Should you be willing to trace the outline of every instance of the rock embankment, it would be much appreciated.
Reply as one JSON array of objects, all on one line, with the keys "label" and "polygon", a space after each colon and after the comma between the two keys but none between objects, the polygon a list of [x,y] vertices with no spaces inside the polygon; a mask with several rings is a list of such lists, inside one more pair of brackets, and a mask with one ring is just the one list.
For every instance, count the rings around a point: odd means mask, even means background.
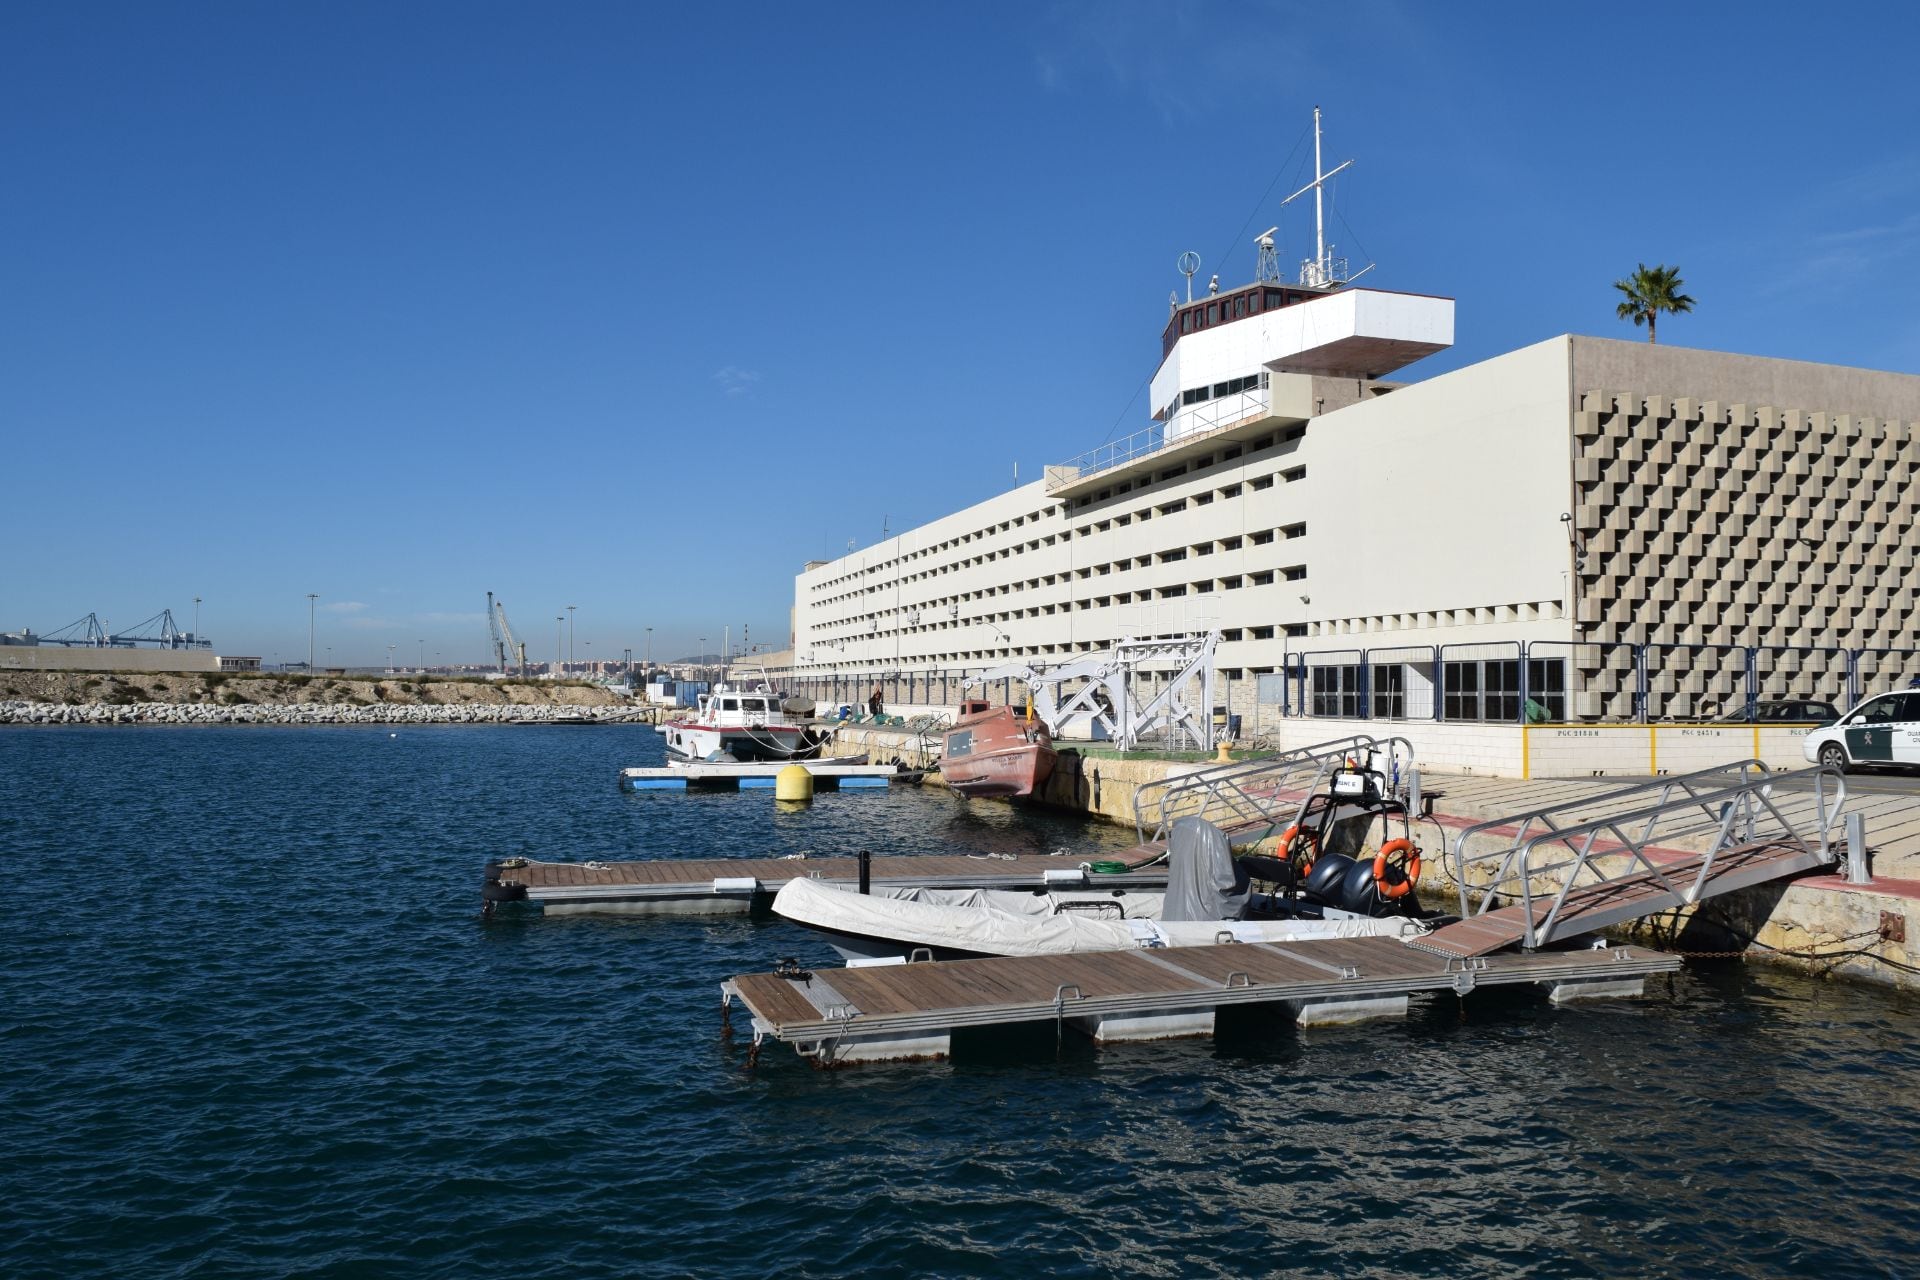
[{"label": "rock embankment", "polygon": [[580,682],[507,681],[402,675],[379,678],[268,674],[84,672],[25,672],[0,670],[0,724],[396,724],[496,723],[561,719],[626,720],[641,714],[626,698],[606,687]]},{"label": "rock embankment", "polygon": [[0,724],[61,725],[152,724],[156,725],[483,724],[590,720],[605,723],[639,720],[639,713],[623,707],[508,704],[387,704],[359,706],[346,703],[240,704],[234,705],[139,702],[127,704],[83,703],[75,705],[9,700],[0,702]]}]

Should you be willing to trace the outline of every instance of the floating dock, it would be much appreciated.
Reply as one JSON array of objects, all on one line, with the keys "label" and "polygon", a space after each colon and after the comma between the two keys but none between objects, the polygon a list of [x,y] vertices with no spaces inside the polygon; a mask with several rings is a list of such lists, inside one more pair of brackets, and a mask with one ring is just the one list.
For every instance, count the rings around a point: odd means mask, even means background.
[{"label": "floating dock", "polygon": [[751,1017],[756,1049],[767,1036],[787,1043],[818,1065],[948,1057],[954,1030],[1050,1022],[1106,1042],[1211,1036],[1219,1008],[1260,1004],[1310,1026],[1405,1015],[1412,993],[1448,990],[1464,995],[1480,987],[1525,984],[1545,986],[1552,1001],[1642,995],[1645,977],[1679,969],[1679,957],[1628,945],[1460,958],[1417,949],[1396,938],[1368,937],[1283,943],[1253,943],[938,962],[808,971],[788,965],[779,972],[736,976],[721,985],[724,1005],[738,998]]},{"label": "floating dock", "polygon": [[773,763],[698,763],[652,767],[631,767],[620,770],[621,786],[636,790],[683,790],[695,787],[754,789],[773,789],[780,770],[796,763],[805,767],[820,789],[886,788],[896,782],[918,782],[923,774],[916,771],[903,771],[892,765],[855,764],[826,761],[797,761]]},{"label": "floating dock", "polygon": [[[532,902],[548,913],[697,914],[743,914],[766,905],[788,879],[809,878],[851,886],[859,883],[859,859],[850,857],[806,858],[662,860],[561,863],[511,859],[486,864],[482,896],[489,909],[501,902]],[[1100,860],[1125,864],[1125,872],[1090,872],[1081,860],[1043,855],[985,855],[879,856],[870,861],[870,883],[877,888],[910,887],[1020,889],[1163,889],[1167,870],[1156,854],[1130,851],[1117,855],[1101,854]]]}]

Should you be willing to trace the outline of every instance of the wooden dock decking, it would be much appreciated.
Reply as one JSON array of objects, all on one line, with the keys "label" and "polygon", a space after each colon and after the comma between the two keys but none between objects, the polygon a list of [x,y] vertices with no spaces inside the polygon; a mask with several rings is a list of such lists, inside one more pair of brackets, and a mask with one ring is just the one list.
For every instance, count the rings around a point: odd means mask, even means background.
[{"label": "wooden dock decking", "polygon": [[[482,894],[488,903],[529,901],[551,912],[588,911],[704,914],[743,913],[772,896],[787,880],[810,877],[833,883],[858,884],[859,864],[855,857],[819,858],[713,859],[551,862],[511,859],[486,865]],[[1037,889],[1055,885],[1148,889],[1165,886],[1165,867],[1149,867],[1160,855],[1151,849],[1100,855],[1100,859],[1126,863],[1128,872],[1108,874],[1082,872],[1082,860],[1048,856],[895,855],[871,859],[870,883],[876,887]]]},{"label": "wooden dock decking", "polygon": [[1553,985],[1556,997],[1636,994],[1646,975],[1677,970],[1680,958],[1636,947],[1524,953],[1460,959],[1416,949],[1393,937],[1130,950],[742,975],[723,983],[723,998],[741,1000],[752,1020],[757,1040],[770,1035],[821,1063],[945,1056],[953,1029],[1052,1021],[1071,1024],[1105,1041],[1209,1034],[1215,1010],[1229,1005],[1288,1004],[1304,1022],[1345,1021],[1404,1013],[1409,994],[1437,989],[1465,993],[1479,986],[1531,983]]}]

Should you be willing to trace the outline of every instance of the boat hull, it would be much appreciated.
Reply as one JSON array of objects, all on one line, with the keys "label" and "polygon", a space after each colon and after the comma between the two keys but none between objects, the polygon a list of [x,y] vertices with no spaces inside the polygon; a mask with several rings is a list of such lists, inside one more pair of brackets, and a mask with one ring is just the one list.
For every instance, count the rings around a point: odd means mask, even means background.
[{"label": "boat hull", "polygon": [[944,737],[940,774],[950,788],[966,797],[1016,798],[1034,794],[1052,774],[1056,757],[1045,727],[1017,716],[1010,708],[1003,707],[963,717]]},{"label": "boat hull", "polygon": [[1031,744],[971,755],[962,761],[942,761],[941,774],[951,789],[968,798],[1016,798],[1030,795],[1042,786],[1051,774],[1056,757],[1051,748]]},{"label": "boat hull", "polygon": [[799,726],[760,726],[740,728],[726,728],[670,723],[661,727],[670,756],[684,761],[710,761],[727,758],[742,762],[770,762],[805,759],[817,754],[821,743]]}]

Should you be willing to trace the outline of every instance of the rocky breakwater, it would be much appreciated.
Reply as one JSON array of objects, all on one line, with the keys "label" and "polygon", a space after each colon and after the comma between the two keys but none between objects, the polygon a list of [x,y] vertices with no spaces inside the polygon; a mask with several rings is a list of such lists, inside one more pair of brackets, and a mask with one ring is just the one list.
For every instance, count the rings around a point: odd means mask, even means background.
[{"label": "rocky breakwater", "polygon": [[24,700],[0,700],[0,724],[31,725],[201,725],[308,725],[331,724],[393,725],[535,723],[558,721],[608,723],[635,721],[638,716],[626,707],[535,704],[390,704],[362,705],[310,702],[279,704],[183,704],[159,702],[54,704]]}]

